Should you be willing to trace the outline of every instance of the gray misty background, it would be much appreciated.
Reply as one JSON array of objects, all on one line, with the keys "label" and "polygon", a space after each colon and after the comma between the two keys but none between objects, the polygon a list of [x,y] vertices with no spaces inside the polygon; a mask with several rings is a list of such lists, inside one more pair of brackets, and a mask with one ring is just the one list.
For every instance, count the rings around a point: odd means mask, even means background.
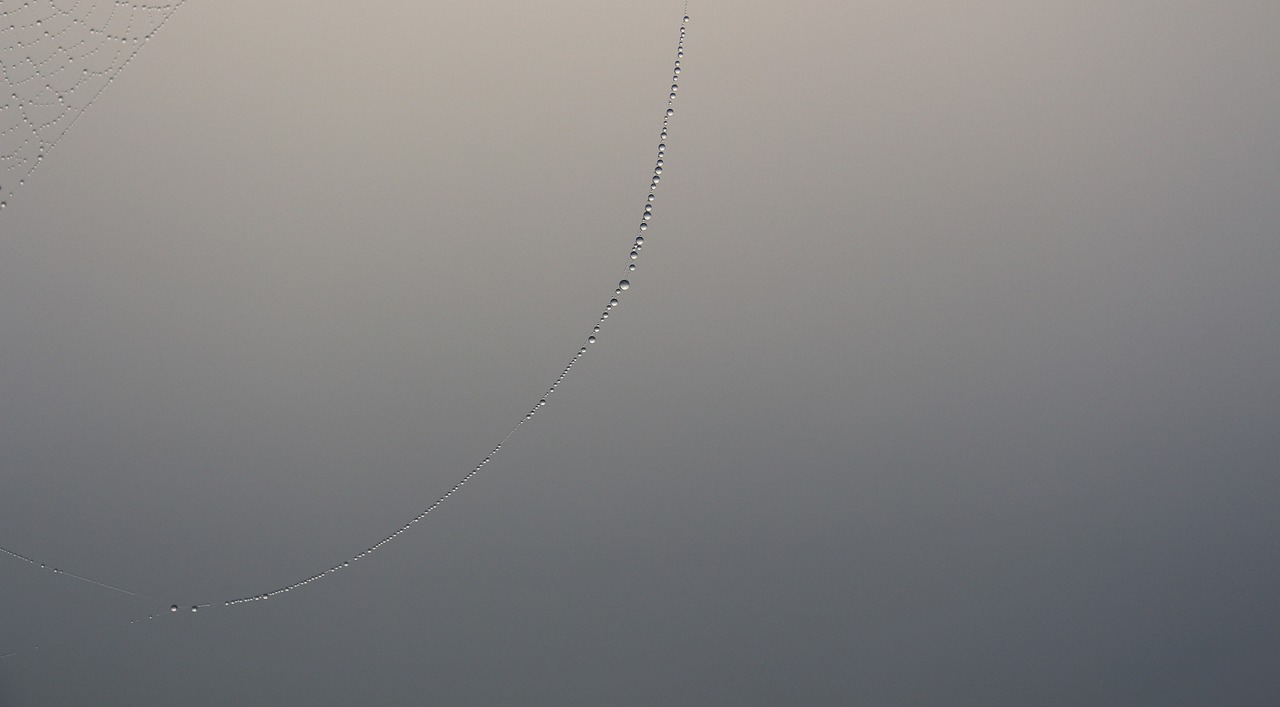
[{"label": "gray misty background", "polygon": [[[596,344],[550,403],[477,478],[410,533],[350,571],[277,600],[127,625],[159,605],[60,578],[0,556],[0,650],[29,649],[0,663],[0,705],[703,704],[1275,704],[1280,698],[1280,277],[1280,4],[1272,2],[695,2],[663,178],[635,283]],[[343,560],[406,521],[463,476],[537,399],[582,342],[620,275],[648,185],[682,4],[190,0],[89,109],[0,218],[0,544],[78,573],[185,606],[275,589]]]}]

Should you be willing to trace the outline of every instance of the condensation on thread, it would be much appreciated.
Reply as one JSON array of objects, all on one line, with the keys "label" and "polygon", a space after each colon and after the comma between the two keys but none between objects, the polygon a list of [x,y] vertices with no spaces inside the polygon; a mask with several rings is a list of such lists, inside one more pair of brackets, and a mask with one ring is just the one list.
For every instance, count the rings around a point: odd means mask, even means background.
[{"label": "condensation on thread", "polygon": [[[495,447],[457,483],[409,521],[375,543],[343,562],[305,578],[272,590],[228,600],[224,605],[233,606],[262,601],[296,590],[334,574],[369,556],[408,531],[457,492],[491,462],[511,436],[525,423],[531,420],[538,410],[545,406],[575,366],[588,351],[588,346],[581,346],[532,408],[515,424]],[[689,22],[686,2],[671,80],[671,88],[663,114],[657,152],[643,211],[637,228],[639,232],[646,232],[653,217],[653,207],[656,197],[655,193],[664,170],[670,119],[674,114],[674,104],[677,92],[686,31],[684,25]],[[602,325],[610,316],[610,311],[620,304],[619,296],[631,289],[631,282],[625,278],[620,280],[586,341],[589,345],[598,342]],[[625,267],[628,273],[634,272],[645,240],[638,232],[628,247],[628,262]]]},{"label": "condensation on thread", "polygon": [[70,3],[47,0],[26,0],[15,7],[0,10],[0,71],[5,87],[0,100],[0,193],[7,198],[0,203],[2,209],[91,105],[186,1],[140,2],[132,0],[80,0]]},{"label": "condensation on thread", "polygon": [[78,581],[149,601],[160,602],[157,599],[111,584],[90,578],[41,563],[8,548],[0,547],[0,552],[22,561],[33,567],[56,575],[65,576]]},{"label": "condensation on thread", "polygon": [[[493,460],[514,433],[539,410],[547,405],[549,399],[589,349],[584,345],[574,355],[533,407],[520,419],[482,460],[440,497],[399,528],[350,558],[306,578],[272,590],[225,601],[223,605],[230,606],[266,600],[300,588],[338,572],[367,557],[407,532],[459,490]],[[674,113],[673,105],[676,95],[686,31],[683,25],[689,22],[688,14],[683,17],[673,70],[671,89],[663,115],[655,163],[638,230],[644,232],[652,218],[656,191],[664,166],[670,118]],[[134,40],[132,50],[107,78],[107,85],[137,53],[142,44],[153,35],[186,0],[177,0],[166,5],[148,6],[149,10],[163,12],[163,17],[144,34]],[[41,162],[44,154],[58,142],[70,127],[105,88],[104,83],[73,115],[52,140],[39,139],[36,163]],[[603,323],[610,315],[609,311],[620,304],[618,297],[631,288],[630,280],[624,278],[620,280],[588,339],[588,343],[596,343]],[[162,604],[159,600],[97,580],[53,568],[53,572],[108,589]],[[636,271],[636,262],[646,239],[637,234],[628,248],[630,262],[626,263],[627,273]],[[49,568],[17,552],[1,547],[1,552],[43,569]],[[0,160],[17,161],[18,165],[26,164],[18,149],[10,154],[0,154]],[[35,0],[29,0],[19,10],[3,12],[3,17],[19,12],[34,4]],[[195,613],[211,603],[190,604],[190,612]],[[25,184],[25,179],[35,168],[34,163],[18,181],[19,186]],[[135,7],[131,2],[116,0],[115,7]],[[169,604],[169,614],[177,614],[180,609],[179,604]],[[150,614],[146,618],[129,622],[136,623],[155,619],[162,614]],[[71,10],[63,11],[53,7],[59,14],[68,15],[80,5],[79,1]],[[3,64],[6,79],[12,83],[8,64]],[[66,105],[66,95],[56,94],[60,105]],[[0,659],[18,655],[17,651],[0,654]],[[0,44],[0,53],[10,47]],[[31,126],[25,115],[22,124]],[[9,164],[6,169],[15,169],[14,164]],[[5,103],[0,110],[10,108]],[[7,204],[0,202],[0,209]],[[19,100],[15,92],[13,100]],[[53,122],[42,125],[47,128]]]}]

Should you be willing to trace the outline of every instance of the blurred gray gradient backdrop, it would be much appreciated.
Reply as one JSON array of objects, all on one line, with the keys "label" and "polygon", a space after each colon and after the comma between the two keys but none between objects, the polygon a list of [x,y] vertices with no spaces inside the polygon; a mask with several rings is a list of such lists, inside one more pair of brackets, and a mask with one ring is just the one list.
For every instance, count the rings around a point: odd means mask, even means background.
[{"label": "blurred gray gradient backdrop", "polygon": [[[1278,2],[776,2],[695,0],[655,218],[632,287],[595,345],[551,401],[477,477],[410,533],[351,570],[276,600],[127,625],[157,606],[0,559],[0,650],[49,645],[0,662],[2,705],[801,704],[1275,704],[1280,698],[1280,107]],[[683,4],[190,0],[80,120],[0,217],[0,544],[71,571],[184,605],[275,589],[342,561],[409,519],[466,474],[541,395],[585,338],[622,272],[646,194]]]}]

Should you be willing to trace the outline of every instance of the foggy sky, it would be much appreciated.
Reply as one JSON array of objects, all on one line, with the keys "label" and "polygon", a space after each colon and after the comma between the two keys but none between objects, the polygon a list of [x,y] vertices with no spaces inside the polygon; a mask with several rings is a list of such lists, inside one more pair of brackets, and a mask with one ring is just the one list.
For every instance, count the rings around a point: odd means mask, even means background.
[{"label": "foggy sky", "polygon": [[679,92],[652,223],[631,288],[563,387],[472,482],[404,536],[349,571],[276,600],[128,624],[173,604],[213,603],[279,587],[341,562],[410,519],[465,475],[537,401],[585,339],[624,270],[653,164],[683,4],[501,3],[436,4],[189,0],[107,89],[0,215],[0,546],[157,600],[116,594],[0,557],[0,654],[0,705],[685,704],[1274,704],[1280,692],[1280,464],[1280,81],[1280,6],[1267,2],[833,3],[693,2]]}]

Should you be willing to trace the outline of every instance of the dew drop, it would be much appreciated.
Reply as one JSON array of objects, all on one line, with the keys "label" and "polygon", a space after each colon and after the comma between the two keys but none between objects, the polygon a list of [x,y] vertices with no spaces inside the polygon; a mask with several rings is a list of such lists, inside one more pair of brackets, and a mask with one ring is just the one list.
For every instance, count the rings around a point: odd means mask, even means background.
[{"label": "dew drop", "polygon": [[618,289],[623,290],[628,290],[631,286],[629,280],[624,279],[619,282]]},{"label": "dew drop", "polygon": [[198,612],[199,607],[194,605],[190,608],[193,613]]},{"label": "dew drop", "polygon": [[630,254],[630,258],[633,260],[637,259],[639,255],[637,251],[633,250]]},{"label": "dew drop", "polygon": [[615,298],[614,298],[610,300],[609,305],[610,307],[614,307],[618,305],[619,301]]},{"label": "dew drop", "polygon": [[669,107],[666,111],[666,115],[671,117],[674,113],[674,109]]},{"label": "dew drop", "polygon": [[588,343],[592,344],[596,343],[597,339],[594,335],[588,337]]},{"label": "dew drop", "polygon": [[171,612],[177,612],[179,609],[178,605],[175,604],[170,607]]},{"label": "dew drop", "polygon": [[633,271],[636,269],[636,265],[633,263],[628,265],[628,270]]}]

